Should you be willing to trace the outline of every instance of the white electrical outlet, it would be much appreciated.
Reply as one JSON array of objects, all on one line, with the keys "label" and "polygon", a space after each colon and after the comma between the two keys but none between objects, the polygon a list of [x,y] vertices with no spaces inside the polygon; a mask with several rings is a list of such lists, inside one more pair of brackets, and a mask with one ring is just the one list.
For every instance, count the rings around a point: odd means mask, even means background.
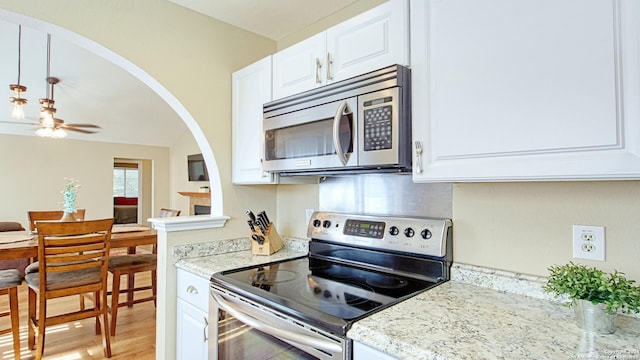
[{"label": "white electrical outlet", "polygon": [[575,258],[600,261],[605,261],[605,228],[600,226],[595,226],[573,225],[573,257]]},{"label": "white electrical outlet", "polygon": [[307,209],[305,210],[306,216],[306,224],[309,224],[311,218],[315,210],[313,209]]}]

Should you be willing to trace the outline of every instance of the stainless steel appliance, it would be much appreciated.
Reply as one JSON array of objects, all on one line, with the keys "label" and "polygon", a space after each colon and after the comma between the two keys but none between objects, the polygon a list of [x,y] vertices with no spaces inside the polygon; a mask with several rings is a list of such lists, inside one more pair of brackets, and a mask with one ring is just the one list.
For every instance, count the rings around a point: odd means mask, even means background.
[{"label": "stainless steel appliance", "polygon": [[449,280],[452,226],[450,219],[354,215],[329,212],[315,212],[308,226],[308,235],[311,239],[308,256],[217,273],[211,277],[209,339],[218,339],[217,346],[211,346],[210,359],[352,359],[352,343],[345,335],[355,321]]},{"label": "stainless steel appliance", "polygon": [[360,173],[366,171],[410,172],[411,168],[410,70],[404,66],[395,65],[293,96],[265,104],[263,128],[264,136],[264,154],[263,167],[265,171],[277,172],[282,176],[299,174],[306,175],[320,173],[324,175],[339,172]]}]

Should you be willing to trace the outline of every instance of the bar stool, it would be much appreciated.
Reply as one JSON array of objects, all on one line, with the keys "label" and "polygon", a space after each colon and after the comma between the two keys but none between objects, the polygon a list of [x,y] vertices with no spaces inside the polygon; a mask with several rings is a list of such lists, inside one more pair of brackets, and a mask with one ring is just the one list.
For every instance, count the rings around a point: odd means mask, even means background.
[{"label": "bar stool", "polygon": [[12,332],[14,353],[15,359],[20,360],[20,339],[18,299],[18,287],[22,282],[22,277],[19,270],[15,269],[7,269],[5,270],[0,270],[0,295],[9,295],[9,304],[10,310],[5,312],[0,313],[0,317],[11,316],[11,328],[0,330],[0,334],[4,334]]},{"label": "bar stool", "polygon": [[[151,254],[131,254],[114,256],[109,258],[108,270],[113,274],[111,297],[111,306],[108,308],[111,316],[111,322],[110,326],[111,336],[115,336],[116,332],[117,318],[118,308],[124,306],[131,307],[135,304],[149,301],[153,301],[155,307],[157,296],[157,245],[154,245]],[[151,286],[142,286],[136,287],[133,281],[129,281],[127,289],[120,290],[120,279],[122,275],[131,276],[142,272],[151,272]],[[179,216],[181,211],[177,210],[162,208],[158,217],[170,217]],[[151,289],[151,295],[143,298],[134,299],[134,293],[142,291],[147,291]],[[127,300],[120,303],[119,296],[121,292],[127,292]]]}]

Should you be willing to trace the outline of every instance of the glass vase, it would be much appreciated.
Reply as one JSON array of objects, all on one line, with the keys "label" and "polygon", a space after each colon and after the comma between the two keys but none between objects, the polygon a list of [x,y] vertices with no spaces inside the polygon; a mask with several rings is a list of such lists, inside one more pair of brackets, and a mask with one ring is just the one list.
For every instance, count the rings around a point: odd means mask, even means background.
[{"label": "glass vase", "polygon": [[73,222],[77,221],[77,220],[72,212],[66,212],[66,210],[63,214],[62,218],[59,220],[62,222]]}]

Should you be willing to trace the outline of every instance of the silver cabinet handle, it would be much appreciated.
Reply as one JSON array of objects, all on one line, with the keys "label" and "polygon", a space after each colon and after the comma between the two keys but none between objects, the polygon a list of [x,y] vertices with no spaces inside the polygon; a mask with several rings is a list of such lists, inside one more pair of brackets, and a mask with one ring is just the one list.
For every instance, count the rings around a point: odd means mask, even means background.
[{"label": "silver cabinet handle", "polygon": [[206,317],[204,317],[205,327],[203,329],[203,333],[204,339],[203,337],[203,342],[207,342],[208,340],[208,326],[209,328],[208,318]]},{"label": "silver cabinet handle", "polygon": [[198,294],[198,291],[196,287],[192,285],[189,285],[186,290],[187,293],[192,294]]},{"label": "silver cabinet handle", "polygon": [[327,55],[327,74],[326,72],[327,79],[328,81],[333,79],[332,72],[332,63],[333,63],[330,52],[328,52]]},{"label": "silver cabinet handle", "polygon": [[421,141],[415,141],[416,162],[416,173],[420,175],[423,171],[422,164],[422,157],[423,149]]},{"label": "silver cabinet handle", "polygon": [[321,84],[322,81],[320,77],[320,71],[322,66],[321,62],[319,58],[316,58],[316,84]]}]

